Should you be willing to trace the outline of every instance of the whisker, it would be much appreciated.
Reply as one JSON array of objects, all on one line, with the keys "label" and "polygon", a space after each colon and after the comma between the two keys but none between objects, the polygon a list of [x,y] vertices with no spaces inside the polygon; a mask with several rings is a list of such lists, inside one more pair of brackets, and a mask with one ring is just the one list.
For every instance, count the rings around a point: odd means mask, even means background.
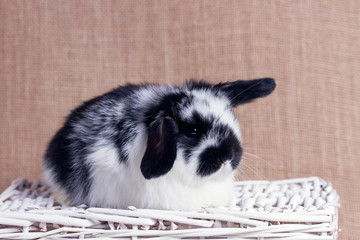
[{"label": "whisker", "polygon": [[243,169],[239,168],[238,167],[238,171],[235,176],[237,181],[242,180],[249,180],[250,178],[248,174]]},{"label": "whisker", "polygon": [[261,157],[255,154],[254,154],[247,152],[244,151],[244,155],[246,154],[252,157],[256,157],[255,158],[260,160],[273,170],[276,168],[268,162],[268,161]]},{"label": "whisker", "polygon": [[202,168],[206,162],[207,161],[203,161],[197,169],[198,169],[198,171],[202,169]]},{"label": "whisker", "polygon": [[[240,169],[242,165],[244,167],[253,173],[258,177],[263,178],[265,178],[265,175],[251,164],[249,164],[249,163],[245,161],[245,163],[244,161],[241,165],[240,163]],[[246,159],[247,158],[243,159],[246,160]]]}]

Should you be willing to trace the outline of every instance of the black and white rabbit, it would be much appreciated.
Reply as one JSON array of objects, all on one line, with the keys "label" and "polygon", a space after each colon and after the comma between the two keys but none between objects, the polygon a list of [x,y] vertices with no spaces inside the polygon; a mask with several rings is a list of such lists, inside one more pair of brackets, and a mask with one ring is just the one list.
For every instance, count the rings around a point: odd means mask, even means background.
[{"label": "black and white rabbit", "polygon": [[275,89],[275,81],[270,78],[214,84],[190,80],[182,86],[149,84],[121,86],[103,95],[86,102],[77,108],[68,116],[64,125],[56,134],[49,144],[44,161],[44,177],[53,189],[71,204],[85,203],[90,206],[125,208],[129,206],[145,208],[190,210],[208,206],[231,206],[234,202],[234,172],[240,161],[242,154],[240,127],[231,109],[236,106],[270,94]]}]

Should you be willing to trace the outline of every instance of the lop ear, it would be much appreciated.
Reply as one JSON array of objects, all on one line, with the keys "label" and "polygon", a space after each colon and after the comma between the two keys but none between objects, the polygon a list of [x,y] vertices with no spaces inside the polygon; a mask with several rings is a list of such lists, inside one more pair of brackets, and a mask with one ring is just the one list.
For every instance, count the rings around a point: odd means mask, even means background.
[{"label": "lop ear", "polygon": [[167,173],[172,167],[176,158],[177,147],[176,142],[177,126],[173,118],[169,117],[162,117],[152,122],[149,126],[148,133],[147,147],[143,158],[141,164],[140,168],[143,175],[146,179],[156,178]]},{"label": "lop ear", "polygon": [[274,79],[270,78],[262,78],[264,79],[249,80],[243,81],[245,80],[240,80],[232,82],[226,83],[221,83],[214,86],[224,93],[230,100],[232,107],[242,104],[250,102],[257,98],[264,97],[272,93],[276,86]]}]

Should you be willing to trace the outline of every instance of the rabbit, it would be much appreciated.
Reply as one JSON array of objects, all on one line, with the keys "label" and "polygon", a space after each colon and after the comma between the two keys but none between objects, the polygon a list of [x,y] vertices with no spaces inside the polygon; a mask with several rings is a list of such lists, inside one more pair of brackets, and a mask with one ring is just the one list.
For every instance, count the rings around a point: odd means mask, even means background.
[{"label": "rabbit", "polygon": [[269,78],[250,80],[244,80],[215,84],[204,81],[188,80],[183,85],[131,84],[121,86],[103,95],[85,102],[70,113],[62,127],[51,140],[45,153],[43,165],[43,176],[53,191],[69,204],[77,205],[82,204],[95,207],[122,208],[128,207],[179,210],[194,210],[206,207],[229,207],[235,204],[235,186],[234,173],[240,162],[243,152],[241,144],[242,140],[239,124],[233,112],[234,107],[268,95],[275,89],[275,81]]}]

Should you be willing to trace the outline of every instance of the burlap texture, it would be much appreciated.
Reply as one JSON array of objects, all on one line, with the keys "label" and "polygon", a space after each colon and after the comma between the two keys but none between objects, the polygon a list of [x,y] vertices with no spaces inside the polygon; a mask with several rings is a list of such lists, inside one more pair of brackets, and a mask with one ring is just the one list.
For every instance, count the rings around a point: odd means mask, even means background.
[{"label": "burlap texture", "polygon": [[126,82],[137,83],[142,82],[179,83],[188,78],[206,79],[212,82],[246,79],[269,76],[276,79],[278,86],[273,95],[253,103],[239,107],[236,111],[242,126],[246,154],[239,170],[238,179],[280,179],[315,175],[332,182],[341,196],[340,225],[342,229],[339,239],[357,239],[360,234],[359,222],[360,216],[360,185],[358,179],[360,175],[360,79],[360,1],[352,1],[174,1],[0,1],[0,190],[4,189],[14,178],[25,177],[31,179],[40,178],[42,157],[47,143],[59,127],[70,110],[82,102]]}]

